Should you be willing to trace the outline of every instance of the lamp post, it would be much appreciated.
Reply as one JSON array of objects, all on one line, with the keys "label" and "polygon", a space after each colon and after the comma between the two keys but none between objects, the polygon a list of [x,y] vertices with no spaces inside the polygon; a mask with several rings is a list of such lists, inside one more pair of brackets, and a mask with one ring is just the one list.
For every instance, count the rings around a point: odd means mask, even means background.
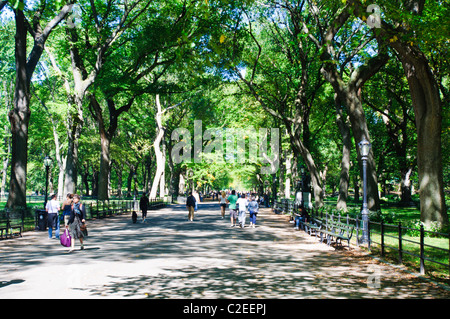
[{"label": "lamp post", "polygon": [[369,212],[367,202],[367,161],[371,146],[371,143],[364,138],[359,144],[360,151],[363,167],[363,208],[361,213],[362,217],[363,227],[363,234],[361,242],[364,244],[369,244]]},{"label": "lamp post", "polygon": [[136,202],[137,190],[137,183],[136,178],[137,180],[137,176],[136,172],[133,172],[132,178],[133,178],[134,187],[133,196],[133,207],[136,212],[138,209],[137,200]]},{"label": "lamp post", "polygon": [[305,168],[303,164],[300,167],[300,171],[301,175],[300,179],[297,182],[297,187],[296,194],[295,199],[296,197],[296,204],[299,206],[297,207],[303,206],[304,202],[303,194],[304,190],[305,172]]},{"label": "lamp post", "polygon": [[45,156],[44,161],[44,165],[46,169],[46,184],[45,193],[44,210],[45,208],[47,203],[48,197],[48,189],[49,171],[50,167],[52,163],[52,158],[48,156]]}]

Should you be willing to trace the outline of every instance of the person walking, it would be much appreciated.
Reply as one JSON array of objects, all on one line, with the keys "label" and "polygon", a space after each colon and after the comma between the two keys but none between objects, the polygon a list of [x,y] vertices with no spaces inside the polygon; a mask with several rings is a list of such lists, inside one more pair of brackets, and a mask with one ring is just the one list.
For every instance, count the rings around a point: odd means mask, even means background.
[{"label": "person walking", "polygon": [[198,208],[198,202],[199,204],[201,200],[200,199],[199,193],[198,192],[194,190],[193,193],[193,195],[196,201],[195,204],[194,211],[197,212]]},{"label": "person walking", "polygon": [[256,217],[259,210],[259,205],[254,195],[253,197],[252,195],[251,200],[248,205],[248,207],[250,218],[250,227],[255,228],[256,224]]},{"label": "person walking", "polygon": [[144,223],[146,219],[148,207],[149,205],[149,198],[147,197],[145,191],[141,196],[139,204],[142,214],[142,223]]},{"label": "person walking", "polygon": [[222,219],[224,219],[226,207],[226,195],[224,191],[223,190],[219,196],[218,194],[219,199],[219,203],[221,208],[221,213]]},{"label": "person walking", "polygon": [[188,196],[186,202],[186,206],[188,210],[188,219],[189,221],[193,221],[194,219],[194,214],[196,203],[196,199],[193,195],[191,191]]},{"label": "person walking", "polygon": [[237,200],[236,204],[239,205],[239,213],[238,217],[240,226],[242,228],[246,227],[245,226],[246,212],[248,204],[248,200],[246,198],[245,194],[243,194],[240,196],[242,197]]},{"label": "person walking", "polygon": [[60,206],[58,202],[56,197],[57,197],[56,193],[51,195],[51,200],[47,202],[46,206],[46,210],[48,214],[47,224],[48,228],[48,233],[49,239],[52,239],[52,236],[53,228],[55,228],[55,238],[59,240],[59,216]]},{"label": "person walking", "polygon": [[83,240],[86,235],[86,232],[82,230],[85,223],[86,214],[85,205],[80,202],[80,196],[74,193],[73,198],[73,203],[70,217],[66,228],[68,228],[71,235],[71,246],[69,252],[73,252],[75,245],[75,239],[80,239],[81,249],[82,251],[84,248],[84,242]]},{"label": "person walking", "polygon": [[238,198],[236,195],[235,190],[232,190],[231,195],[228,196],[226,200],[229,205],[230,214],[231,226],[229,227],[233,227],[236,226],[237,211],[236,206],[236,205]]},{"label": "person walking", "polygon": [[66,198],[62,205],[63,215],[65,226],[67,226],[70,218],[70,216],[72,209],[73,195],[69,193],[66,196]]}]

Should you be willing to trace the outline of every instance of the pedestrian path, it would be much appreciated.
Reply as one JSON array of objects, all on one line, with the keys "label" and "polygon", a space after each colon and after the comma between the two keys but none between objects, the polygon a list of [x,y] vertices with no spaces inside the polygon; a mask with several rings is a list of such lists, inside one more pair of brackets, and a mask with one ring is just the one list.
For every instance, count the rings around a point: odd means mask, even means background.
[{"label": "pedestrian path", "polygon": [[181,298],[203,299],[234,298],[268,299],[303,298],[321,299],[350,298],[354,299],[371,298],[446,298],[450,296],[448,291],[375,260],[355,250],[348,252],[328,247],[301,231],[295,231],[284,215],[275,215],[268,209],[262,209],[258,217],[256,228],[231,228],[229,218],[221,219],[219,206],[214,203],[200,203],[194,222],[187,221],[187,211],[183,205],[174,205],[155,211],[149,211],[146,223],[132,223],[130,214],[88,222],[89,234],[85,250],[80,251],[78,242],[74,252],[70,253],[55,240],[49,240],[46,232],[26,232],[23,238],[0,241],[0,299],[31,298],[158,298],[166,299]]}]

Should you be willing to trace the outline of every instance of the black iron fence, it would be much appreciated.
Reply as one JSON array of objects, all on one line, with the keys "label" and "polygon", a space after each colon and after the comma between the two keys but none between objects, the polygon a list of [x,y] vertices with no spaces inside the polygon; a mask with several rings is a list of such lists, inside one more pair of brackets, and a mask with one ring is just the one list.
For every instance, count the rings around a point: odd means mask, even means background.
[{"label": "black iron fence", "polygon": [[[25,208],[23,209],[10,210],[6,209],[0,211],[0,228],[1,232],[0,239],[11,237],[13,237],[12,226],[20,226],[22,231],[27,231],[39,229],[40,222],[47,217],[45,210],[38,208]],[[120,214],[125,214],[134,211],[139,212],[139,200],[119,200],[99,201],[95,199],[90,200],[83,200],[83,202],[86,206],[86,220],[105,218]],[[148,209],[151,210],[165,207],[167,203],[164,198],[158,198],[156,199],[150,199]]]},{"label": "black iron fence", "polygon": [[[416,227],[404,225],[400,222],[396,224],[389,224],[382,221],[369,221],[369,242],[367,247],[372,253],[377,253],[384,258],[396,259],[399,264],[406,264],[411,267],[418,268],[419,273],[424,275],[426,271],[435,271],[446,274],[450,278],[450,233],[445,233],[437,231],[425,230],[424,226],[420,224]],[[320,221],[323,225],[334,222],[345,223],[354,227],[353,232],[352,243],[360,247],[363,228],[360,214],[353,215],[341,213],[324,208],[319,210],[315,209],[309,209],[310,222]],[[289,215],[293,221],[298,210],[298,208],[294,201],[289,199],[276,199],[273,209],[275,213]]]}]

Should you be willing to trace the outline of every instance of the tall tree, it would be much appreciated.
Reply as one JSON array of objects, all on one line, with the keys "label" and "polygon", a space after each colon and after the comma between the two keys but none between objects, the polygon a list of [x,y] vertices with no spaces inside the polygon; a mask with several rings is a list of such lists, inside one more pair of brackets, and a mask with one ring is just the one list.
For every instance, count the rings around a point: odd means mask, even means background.
[{"label": "tall tree", "polygon": [[[315,161],[311,146],[310,114],[316,98],[325,82],[321,77],[319,71],[321,62],[317,58],[316,48],[307,38],[301,36],[302,25],[297,23],[297,15],[302,14],[304,7],[300,2],[295,5],[287,3],[271,5],[266,9],[257,10],[254,15],[258,17],[255,24],[249,14],[243,21],[248,21],[247,33],[251,43],[241,56],[244,66],[235,62],[234,72],[244,84],[245,88],[241,88],[255,98],[268,113],[283,124],[289,137],[290,145],[296,158],[301,158],[306,165],[311,178],[316,207],[323,207],[323,193],[320,168]],[[246,70],[245,76],[242,71],[245,66]],[[278,10],[278,15],[272,12]]]},{"label": "tall tree", "polygon": [[[376,3],[383,6],[386,19],[382,19],[376,32],[378,40],[393,48],[401,61],[408,82],[415,115],[417,135],[417,166],[418,164],[421,219],[426,224],[435,221],[442,225],[447,225],[449,222],[445,202],[443,179],[442,154],[442,110],[441,91],[445,98],[445,90],[440,90],[440,86],[426,53],[422,51],[422,47],[433,48],[431,55],[439,55],[443,53],[442,58],[446,60],[444,48],[441,48],[435,44],[448,41],[449,12],[449,6],[440,1],[406,0],[400,6],[398,2],[384,1]],[[354,14],[362,18],[366,15],[367,8],[358,0],[347,1],[354,7]],[[434,47],[426,43],[435,43]]]},{"label": "tall tree", "polygon": [[[194,59],[192,49],[196,42],[208,30],[203,22],[209,10],[208,6],[199,8],[197,2],[188,3],[174,1],[169,4],[153,5],[135,22],[139,27],[131,27],[125,31],[119,45],[115,46],[98,77],[96,87],[103,91],[108,106],[110,121],[109,131],[111,130],[121,112],[130,110],[131,104],[124,102],[128,107],[116,110],[110,107],[119,99],[132,99],[139,95],[147,93],[158,96],[155,101],[159,102],[159,94],[165,92],[178,85],[177,80],[172,80],[177,67],[189,65],[189,60]],[[99,199],[107,199],[107,184],[110,168],[109,146],[115,129],[107,134],[103,134],[101,129],[106,122],[103,118],[100,103],[92,102],[94,119],[99,123],[102,143],[101,154],[101,172],[99,182]],[[158,127],[157,137],[154,144],[158,166],[157,173],[154,178],[160,180],[161,170],[165,165],[165,159],[159,155],[163,154],[158,148],[155,142],[164,142],[164,130],[161,120],[161,116],[164,111],[156,112]],[[162,77],[167,73],[170,67],[172,76],[166,78]],[[189,68],[186,68],[185,73],[189,73]],[[161,186],[165,180],[161,179]],[[151,195],[155,194],[152,189]]]},{"label": "tall tree", "polygon": [[[28,150],[28,128],[30,116],[30,90],[31,80],[44,49],[44,46],[51,33],[70,11],[74,1],[67,1],[63,8],[58,8],[49,1],[42,0],[33,7],[26,10],[23,4],[17,7],[13,7],[16,25],[15,46],[16,76],[16,80],[13,107],[9,114],[11,126],[11,170],[9,196],[7,202],[7,206],[13,208],[26,206],[26,188],[27,172]],[[30,34],[34,42],[32,49],[27,58],[27,35]],[[25,11],[33,13],[30,24]],[[46,18],[51,15],[50,21]]]},{"label": "tall tree", "polygon": [[[94,83],[105,64],[111,53],[113,45],[122,46],[130,40],[126,39],[119,44],[116,43],[126,30],[132,27],[134,23],[147,9],[152,1],[136,0],[130,3],[117,3],[110,1],[105,5],[98,1],[90,0],[79,2],[83,12],[82,21],[93,21],[93,24],[85,23],[81,26],[77,24],[68,24],[66,28],[72,65],[71,70],[73,77],[74,88],[69,95],[69,104],[73,107],[68,116],[68,134],[69,144],[67,158],[65,180],[65,192],[75,193],[77,179],[78,151],[79,140],[83,123],[83,100],[90,86]],[[79,33],[83,33],[83,40]]]},{"label": "tall tree", "polygon": [[[321,58],[324,63],[321,71],[326,80],[331,84],[337,95],[340,102],[344,104],[347,110],[355,143],[365,140],[371,141],[370,133],[368,129],[367,122],[363,108],[360,93],[363,86],[388,60],[388,55],[384,46],[373,42],[375,36],[360,23],[356,22],[352,18],[351,4],[347,3],[342,7],[342,2],[333,1],[330,3],[309,1],[310,9],[314,16],[314,26],[306,20],[300,22],[303,26],[303,30],[321,50]],[[376,165],[372,149],[368,155],[367,178],[368,209],[377,211],[380,207],[378,192]],[[359,148],[356,148],[360,162],[360,174],[362,178],[362,162]],[[377,46],[377,53],[370,55],[368,48]]]},{"label": "tall tree", "polygon": [[109,115],[109,127],[105,122],[102,108],[96,97],[92,94],[89,94],[90,106],[93,118],[97,121],[100,137],[101,148],[100,157],[100,168],[98,186],[98,191],[97,195],[99,200],[107,200],[109,196],[108,188],[109,184],[111,159],[110,152],[111,142],[117,128],[119,116],[124,112],[126,112],[130,109],[135,97],[133,96],[123,105],[116,109],[116,104],[113,98],[108,98],[106,102]]},{"label": "tall tree", "polygon": [[[362,97],[365,104],[369,105],[371,109],[377,112],[383,121],[382,127],[385,131],[386,141],[384,144],[386,151],[380,158],[378,171],[389,169],[385,175],[398,176],[400,180],[401,203],[407,205],[411,203],[412,197],[412,190],[410,177],[416,165],[416,147],[414,111],[411,104],[411,100],[407,83],[402,67],[397,58],[394,58],[376,75],[372,78],[366,90],[362,93]],[[392,158],[396,165],[392,167],[386,167],[386,158]],[[381,136],[377,139],[381,140]]]}]

